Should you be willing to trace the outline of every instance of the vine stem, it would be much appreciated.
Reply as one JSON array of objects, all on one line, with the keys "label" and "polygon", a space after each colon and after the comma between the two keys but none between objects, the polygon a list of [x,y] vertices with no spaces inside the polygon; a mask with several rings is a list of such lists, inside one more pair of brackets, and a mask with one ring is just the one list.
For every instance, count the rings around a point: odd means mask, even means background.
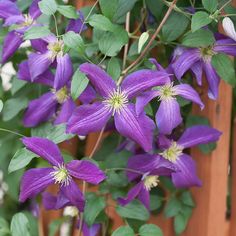
[{"label": "vine stem", "polygon": [[159,33],[163,26],[167,20],[170,14],[176,5],[176,4],[178,0],[173,0],[165,15],[160,24],[153,35],[149,42],[141,53],[137,59],[124,70],[123,70],[122,74],[122,78],[121,76],[118,82],[118,85],[120,85],[124,78],[124,77],[130,69],[131,69],[142,60],[146,53],[147,53],[153,42]]},{"label": "vine stem", "polygon": [[25,137],[25,136],[21,134],[14,131],[8,130],[9,129],[0,128],[0,131],[8,132],[9,133],[17,135],[21,137]]},{"label": "vine stem", "polygon": [[[123,61],[123,65],[122,70],[124,70],[126,66],[126,63],[128,51],[129,44],[128,42],[125,46],[124,51]],[[130,13],[129,11],[126,15],[126,23],[125,28],[128,34],[129,34],[130,30]]]},{"label": "vine stem", "polygon": [[[102,130],[100,132],[97,140],[91,152],[88,157],[90,160],[93,157],[101,141],[105,128],[105,125]],[[84,217],[83,213],[80,213],[80,220],[79,229],[78,236],[81,236],[83,223],[83,217]],[[85,181],[83,181],[83,185],[82,190],[83,195],[85,195],[87,187],[87,185]]]}]

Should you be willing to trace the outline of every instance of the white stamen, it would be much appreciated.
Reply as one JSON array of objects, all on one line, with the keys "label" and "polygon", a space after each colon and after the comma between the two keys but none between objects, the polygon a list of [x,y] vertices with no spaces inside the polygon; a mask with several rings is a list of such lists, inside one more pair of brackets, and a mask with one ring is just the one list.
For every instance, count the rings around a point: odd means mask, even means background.
[{"label": "white stamen", "polygon": [[160,86],[159,89],[160,93],[159,98],[160,101],[164,100],[168,100],[173,98],[173,97],[177,95],[173,85],[173,81],[172,83],[167,84],[163,86]]},{"label": "white stamen", "polygon": [[113,116],[117,111],[118,113],[119,114],[124,107],[128,104],[128,97],[126,93],[122,91],[121,90],[119,87],[118,89],[113,91],[105,101],[103,101],[103,102],[107,108],[108,107],[110,111],[112,111]]},{"label": "white stamen", "polygon": [[65,186],[69,185],[70,181],[72,178],[69,173],[64,164],[60,164],[57,166],[53,166],[54,170],[55,171],[51,172],[51,176],[52,176],[55,182],[56,185],[57,183],[61,185],[61,186]]},{"label": "white stamen", "polygon": [[160,155],[171,162],[176,162],[181,154],[182,154],[183,148],[183,147],[179,145],[175,142],[172,142],[171,146],[166,150],[164,152],[160,153]]},{"label": "white stamen", "polygon": [[159,176],[151,175],[147,176],[144,178],[144,184],[145,188],[149,191],[152,189],[150,188],[157,187],[160,181],[159,178]]}]

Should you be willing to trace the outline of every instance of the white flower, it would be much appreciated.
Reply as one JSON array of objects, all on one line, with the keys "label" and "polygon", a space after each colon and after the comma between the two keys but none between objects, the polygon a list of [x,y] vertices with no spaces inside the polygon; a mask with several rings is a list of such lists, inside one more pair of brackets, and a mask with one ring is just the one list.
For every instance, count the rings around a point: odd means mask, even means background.
[{"label": "white flower", "polygon": [[232,21],[229,17],[225,17],[222,22],[223,28],[225,32],[226,35],[236,41],[236,33],[233,22]]},{"label": "white flower", "polygon": [[7,63],[1,67],[0,71],[0,75],[2,79],[2,84],[4,91],[9,91],[7,90],[11,89],[12,85],[11,80],[14,75],[16,75],[16,72],[14,68],[13,69],[13,65],[12,62],[9,62]]}]

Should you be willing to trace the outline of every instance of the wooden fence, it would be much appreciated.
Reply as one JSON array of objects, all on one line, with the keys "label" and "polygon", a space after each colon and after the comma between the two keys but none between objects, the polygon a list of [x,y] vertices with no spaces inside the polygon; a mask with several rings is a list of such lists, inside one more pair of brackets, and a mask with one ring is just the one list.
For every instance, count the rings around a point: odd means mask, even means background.
[{"label": "wooden fence", "polygon": [[[193,188],[192,193],[197,207],[193,210],[193,214],[190,220],[186,230],[182,235],[185,236],[236,236],[236,117],[232,123],[231,121],[232,103],[232,88],[222,81],[219,90],[219,97],[217,101],[209,100],[207,96],[207,86],[203,86],[199,92],[202,94],[202,99],[205,105],[205,109],[201,112],[198,107],[194,106],[192,113],[207,117],[213,127],[219,129],[223,134],[215,149],[211,154],[207,155],[202,154],[198,149],[192,148],[191,154],[197,162],[198,174],[203,183],[202,188]],[[165,236],[174,236],[173,223],[171,219],[166,219],[163,215],[151,217],[150,222],[156,224],[162,228]],[[40,220],[41,224],[40,231],[40,236],[48,235],[48,223],[59,216],[62,212],[54,211],[46,212],[42,209]],[[122,220],[115,212],[113,208],[108,208],[109,214],[113,221],[113,230],[123,224]],[[88,155],[92,149],[97,138],[97,134],[91,134],[87,139],[85,154]],[[96,0],[74,0],[78,8],[88,5],[93,5]],[[231,189],[231,214],[227,217],[227,197],[229,193],[229,189]],[[232,0],[232,4],[236,5],[236,0]],[[71,144],[69,149],[75,152]],[[228,181],[230,171],[231,175],[231,181]],[[74,147],[77,145],[74,140]],[[230,145],[233,149],[230,151]],[[231,122],[234,127],[232,129]],[[230,131],[233,130],[233,135]],[[230,154],[232,158],[230,159]]]}]

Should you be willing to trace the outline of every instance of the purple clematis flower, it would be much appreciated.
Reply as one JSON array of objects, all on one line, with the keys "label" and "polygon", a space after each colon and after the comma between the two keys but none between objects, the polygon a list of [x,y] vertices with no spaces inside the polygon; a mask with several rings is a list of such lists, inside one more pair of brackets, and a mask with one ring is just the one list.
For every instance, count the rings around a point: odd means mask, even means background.
[{"label": "purple clematis flower", "polygon": [[141,201],[145,207],[149,210],[150,206],[150,196],[149,191],[154,187],[158,186],[159,180],[159,176],[169,176],[179,170],[169,161],[164,159],[158,155],[141,154],[132,157],[129,159],[127,167],[130,171],[127,171],[127,175],[130,182],[131,181],[138,180],[138,183],[133,187],[129,191],[126,198],[119,198],[118,201],[120,205],[126,205],[137,197]]},{"label": "purple clematis flower", "polygon": [[[39,124],[48,120],[52,117],[57,114],[54,124],[59,124],[67,122],[76,106],[75,102],[73,100],[70,95],[70,90],[69,81],[65,81],[63,87],[59,89],[51,89],[51,91],[43,95],[39,98],[31,101],[26,111],[23,122],[24,122],[24,126],[29,127],[33,127]],[[19,79],[31,82],[30,79],[30,74],[28,65],[28,61],[23,61],[19,66],[18,77]],[[54,82],[54,77],[52,73],[47,70],[41,75],[35,78],[35,82],[42,83],[42,84],[52,86]]]},{"label": "purple clematis flower", "polygon": [[201,144],[205,144],[210,142],[214,142],[218,140],[221,134],[219,131],[208,126],[201,125],[197,125],[192,127],[186,129],[186,130],[178,140],[179,141],[170,140],[164,136],[159,136],[159,148],[163,151],[158,155],[161,155],[164,159],[168,160],[173,163],[173,164],[179,171],[171,174],[173,183],[176,187],[181,188],[196,186],[201,186],[201,182],[197,176],[196,171],[196,166],[194,160],[188,155],[183,152],[186,148],[195,146]]},{"label": "purple clematis flower", "polygon": [[49,185],[58,184],[60,188],[60,192],[75,206],[81,211],[83,211],[85,203],[83,194],[82,193],[73,179],[73,178],[80,179],[87,182],[94,184],[98,184],[106,178],[104,173],[94,164],[88,161],[84,161],[74,160],[68,163],[65,163],[59,149],[56,144],[49,140],[44,138],[35,137],[27,138],[25,136],[22,140],[27,149],[33,152],[47,161],[52,165],[52,167],[42,168],[37,168],[31,169],[25,172],[21,181],[20,194],[19,198],[21,202],[27,201],[26,200],[35,196],[39,193],[45,190]]},{"label": "purple clematis flower", "polygon": [[20,46],[22,44],[23,40],[23,36],[24,32],[28,30],[32,25],[36,24],[36,19],[41,15],[41,11],[39,9],[38,4],[39,0],[34,0],[31,5],[29,9],[29,14],[23,15],[22,13],[14,2],[7,0],[1,0],[0,3],[0,18],[5,20],[4,21],[4,26],[9,26],[14,25],[18,26],[14,30],[8,33],[4,40],[2,54],[2,59],[1,63],[4,64],[15,52]]},{"label": "purple clematis flower", "polygon": [[[136,102],[136,111],[138,115],[143,112],[144,108],[153,98],[158,97],[160,104],[155,117],[156,119],[156,123],[161,134],[171,134],[172,130],[178,126],[182,121],[179,104],[176,99],[176,96],[179,96],[196,103],[203,109],[204,105],[201,100],[198,94],[190,85],[186,84],[182,84],[176,85],[170,79],[165,85],[157,87],[155,90],[144,92],[141,96],[137,97]],[[154,58],[150,60],[156,65],[157,69],[161,71],[166,71],[165,70]]]},{"label": "purple clematis flower", "polygon": [[117,130],[126,137],[138,143],[144,150],[148,151],[152,149],[152,132],[154,128],[154,124],[152,120],[146,116],[144,112],[141,113],[137,116],[134,105],[128,101],[140,93],[154,86],[165,84],[168,76],[165,72],[161,72],[150,70],[142,70],[134,72],[126,77],[120,86],[117,86],[109,75],[99,67],[93,64],[85,63],[80,66],[81,72],[85,73],[97,92],[102,96],[102,101],[87,105],[82,105],[75,110],[70,120],[68,121],[67,132],[74,133],[81,135],[86,135],[91,132],[95,132],[101,130],[112,116],[114,116],[115,125]]},{"label": "purple clematis flower", "polygon": [[180,80],[183,75],[184,75],[186,71],[191,70],[195,75],[198,84],[201,85],[202,83],[202,74],[204,70],[209,86],[208,95],[210,99],[217,99],[218,95],[218,88],[220,80],[219,76],[214,68],[211,63],[211,59],[213,55],[220,53],[224,53],[229,55],[236,56],[236,52],[235,41],[231,39],[227,38],[223,38],[218,40],[217,40],[213,46],[206,47],[202,48],[177,48],[178,54],[181,53],[177,58],[175,57],[173,58],[174,62],[172,66],[174,70],[176,77]]},{"label": "purple clematis flower", "polygon": [[86,24],[84,22],[84,16],[82,12],[78,10],[77,13],[79,16],[79,18],[77,19],[72,19],[70,20],[68,25],[66,29],[67,33],[69,31],[74,31],[76,33],[80,33],[86,30],[87,28]]},{"label": "purple clematis flower", "polygon": [[57,39],[55,35],[51,35],[42,39],[32,40],[32,47],[38,51],[38,52],[30,54],[28,59],[29,69],[32,82],[39,76],[45,72],[55,61],[56,63],[56,72],[54,82],[54,89],[59,89],[63,87],[65,83],[70,79],[73,73],[73,68],[71,60],[68,54],[63,52],[64,44],[62,40]]}]

